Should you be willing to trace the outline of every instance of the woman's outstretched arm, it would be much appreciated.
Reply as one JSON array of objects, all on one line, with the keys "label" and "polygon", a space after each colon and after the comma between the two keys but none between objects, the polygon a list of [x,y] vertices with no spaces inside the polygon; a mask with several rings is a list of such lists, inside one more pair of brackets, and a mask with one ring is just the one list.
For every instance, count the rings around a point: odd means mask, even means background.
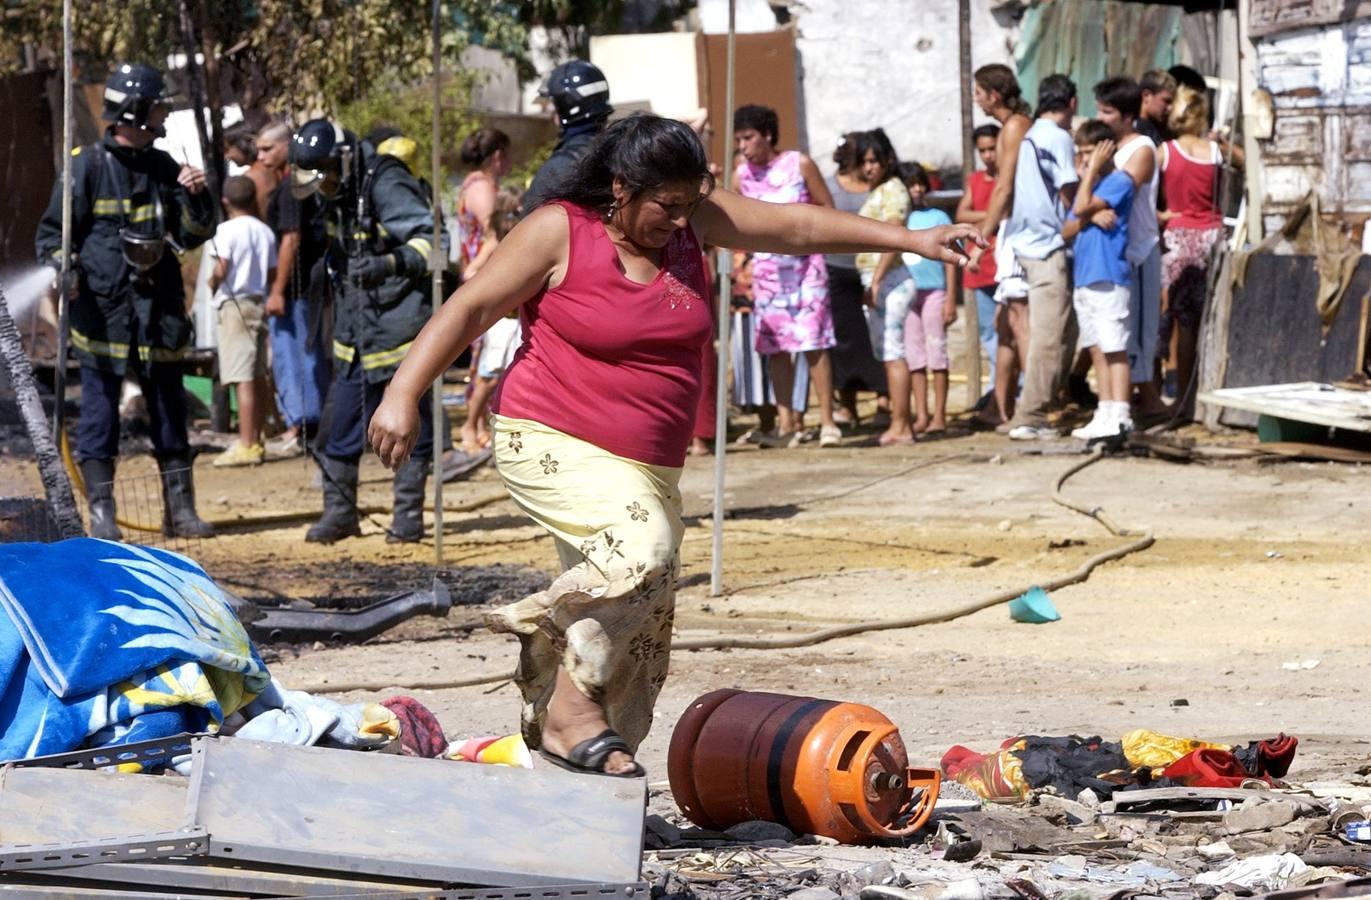
[{"label": "woman's outstretched arm", "polygon": [[810,204],[776,204],[753,200],[717,189],[700,203],[691,220],[703,243],[747,251],[799,255],[818,253],[891,252],[912,252],[929,259],[965,265],[972,246],[986,246],[977,228],[971,225],[946,225],[912,232],[902,225],[887,223]]},{"label": "woman's outstretched arm", "polygon": [[427,389],[471,342],[547,285],[559,283],[566,267],[569,226],[565,211],[554,205],[540,208],[513,229],[496,248],[478,274],[456,291],[419,333],[386,390],[384,400],[372,417],[367,439],[387,468],[395,469],[408,457],[419,435],[418,401]]}]

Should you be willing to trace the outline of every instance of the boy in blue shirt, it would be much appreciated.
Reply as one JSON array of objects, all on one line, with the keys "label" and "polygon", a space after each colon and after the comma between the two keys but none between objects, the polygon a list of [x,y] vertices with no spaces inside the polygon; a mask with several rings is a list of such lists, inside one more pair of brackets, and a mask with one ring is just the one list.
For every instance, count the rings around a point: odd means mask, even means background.
[{"label": "boy in blue shirt", "polygon": [[1098,383],[1099,403],[1091,422],[1073,431],[1071,436],[1089,441],[1116,437],[1133,429],[1130,408],[1131,383],[1127,352],[1131,270],[1126,258],[1129,220],[1135,189],[1129,174],[1115,170],[1113,131],[1101,121],[1091,120],[1082,124],[1075,133],[1077,171],[1081,179],[1072,209],[1061,233],[1065,239],[1074,242],[1074,284],[1073,303],[1080,330],[1080,345],[1089,350]]}]

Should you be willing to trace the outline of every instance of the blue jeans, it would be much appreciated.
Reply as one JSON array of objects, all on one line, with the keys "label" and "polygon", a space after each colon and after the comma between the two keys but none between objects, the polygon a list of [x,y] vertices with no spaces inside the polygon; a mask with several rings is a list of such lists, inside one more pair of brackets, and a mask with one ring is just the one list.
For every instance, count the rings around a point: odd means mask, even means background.
[{"label": "blue jeans", "polygon": [[318,339],[314,347],[307,349],[309,330],[309,302],[303,298],[288,300],[286,315],[267,318],[272,354],[272,370],[275,383],[277,404],[287,426],[293,428],[319,424],[323,400],[330,377],[330,354]]},{"label": "blue jeans", "polygon": [[978,311],[978,334],[980,345],[988,356],[989,362],[989,379],[993,389],[996,370],[996,362],[998,342],[995,320],[998,305],[994,300],[994,288],[977,288],[975,292]]}]

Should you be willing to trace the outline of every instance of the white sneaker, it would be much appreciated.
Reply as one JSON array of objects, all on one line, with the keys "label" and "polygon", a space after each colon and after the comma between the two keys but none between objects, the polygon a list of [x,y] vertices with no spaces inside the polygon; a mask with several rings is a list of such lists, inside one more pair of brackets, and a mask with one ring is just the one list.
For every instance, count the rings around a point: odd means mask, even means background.
[{"label": "white sneaker", "polygon": [[1060,437],[1059,433],[1056,429],[1045,426],[1019,425],[1010,429],[1007,436],[1012,440],[1019,441],[1042,440],[1051,440]]},{"label": "white sneaker", "polygon": [[1070,434],[1073,439],[1088,440],[1101,436],[1102,430],[1106,429],[1110,420],[1114,418],[1113,413],[1107,408],[1109,404],[1101,404],[1096,410],[1089,422],[1072,430]]},{"label": "white sneaker", "polygon": [[1131,430],[1132,426],[1131,420],[1121,420],[1116,413],[1099,413],[1085,426],[1072,431],[1072,436],[1089,442],[1100,440],[1118,438],[1122,429]]}]

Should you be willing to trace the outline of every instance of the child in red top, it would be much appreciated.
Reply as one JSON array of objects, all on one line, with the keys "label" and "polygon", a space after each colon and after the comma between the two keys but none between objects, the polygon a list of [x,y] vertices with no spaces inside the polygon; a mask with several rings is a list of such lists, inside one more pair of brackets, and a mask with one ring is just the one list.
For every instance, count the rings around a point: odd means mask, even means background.
[{"label": "child in red top", "polygon": [[[978,335],[981,346],[989,361],[989,380],[994,390],[1000,347],[999,331],[1004,330],[1005,355],[1009,358],[1009,366],[1013,368],[1012,334],[1008,334],[1008,323],[999,321],[1004,317],[994,298],[996,283],[996,266],[994,260],[994,238],[990,238],[991,249],[982,258],[976,271],[966,270],[963,274],[963,285],[975,292],[978,316]],[[983,221],[998,174],[996,149],[1000,128],[997,124],[985,124],[974,130],[973,137],[978,156],[984,168],[972,173],[957,209],[955,222],[979,225]],[[984,403],[978,418],[987,426],[1009,421],[1009,413],[1003,408],[1013,401],[1011,397],[1001,401],[997,394],[995,406]]]}]

